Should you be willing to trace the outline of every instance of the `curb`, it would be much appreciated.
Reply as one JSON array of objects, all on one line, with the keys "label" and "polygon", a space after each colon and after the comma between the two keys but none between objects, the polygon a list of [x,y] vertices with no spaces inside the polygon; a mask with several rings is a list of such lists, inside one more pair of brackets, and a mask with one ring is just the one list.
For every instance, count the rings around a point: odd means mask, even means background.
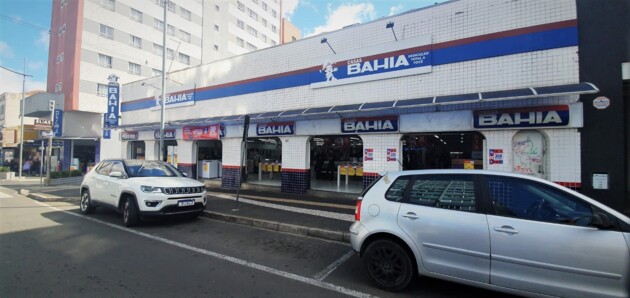
[{"label": "curb", "polygon": [[[327,230],[316,228],[288,224],[274,221],[270,221],[258,219],[215,212],[204,210],[201,216],[216,220],[249,226],[292,234],[312,237],[340,242],[349,243],[350,239],[350,235],[349,232],[343,232]],[[57,201],[68,202],[78,205],[78,201],[75,199],[65,199],[61,197],[53,195],[49,195],[41,193],[29,193],[27,189],[23,194],[21,189],[20,193],[30,198],[38,201],[53,202]]]},{"label": "curb", "polygon": [[299,235],[312,237],[341,242],[349,243],[350,239],[350,236],[349,232],[343,232],[327,230],[317,228],[307,227],[289,224],[246,217],[232,215],[209,211],[204,211],[202,216],[217,220],[234,223],[260,228],[282,232]]}]

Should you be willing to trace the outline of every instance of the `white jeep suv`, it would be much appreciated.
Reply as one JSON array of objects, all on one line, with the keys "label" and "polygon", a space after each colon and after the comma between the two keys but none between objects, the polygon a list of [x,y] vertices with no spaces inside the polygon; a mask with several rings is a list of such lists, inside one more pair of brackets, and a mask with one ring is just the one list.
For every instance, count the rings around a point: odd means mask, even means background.
[{"label": "white jeep suv", "polygon": [[108,207],[122,213],[125,226],[137,225],[143,216],[158,216],[184,214],[189,214],[196,216],[202,213],[206,206],[206,192],[204,184],[196,180],[185,177],[182,173],[170,164],[159,161],[112,159],[102,161],[92,170],[86,174],[80,188],[81,199],[80,204],[81,213],[87,214],[92,213],[96,207]]}]

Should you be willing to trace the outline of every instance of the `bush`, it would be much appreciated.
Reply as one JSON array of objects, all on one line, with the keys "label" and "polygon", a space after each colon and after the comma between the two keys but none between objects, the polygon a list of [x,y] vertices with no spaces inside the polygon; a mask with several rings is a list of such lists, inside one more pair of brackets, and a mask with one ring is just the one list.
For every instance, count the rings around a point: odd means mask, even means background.
[{"label": "bush", "polygon": [[51,179],[60,178],[61,176],[60,172],[52,172],[51,171],[50,176]]},{"label": "bush", "polygon": [[63,178],[70,177],[70,171],[61,171],[60,174],[61,177]]},{"label": "bush", "polygon": [[81,176],[84,174],[79,170],[73,170],[70,172],[70,176],[73,177]]},{"label": "bush", "polygon": [[10,168],[5,166],[0,166],[0,172],[9,172],[10,170]]}]

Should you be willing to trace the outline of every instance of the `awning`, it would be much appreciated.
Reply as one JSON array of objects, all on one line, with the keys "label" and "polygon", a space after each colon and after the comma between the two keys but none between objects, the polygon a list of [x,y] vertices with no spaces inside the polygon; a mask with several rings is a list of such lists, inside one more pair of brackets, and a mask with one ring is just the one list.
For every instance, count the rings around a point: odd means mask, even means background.
[{"label": "awning", "polygon": [[[542,98],[547,97],[598,93],[599,89],[591,83],[583,82],[583,83],[549,86],[534,87],[473,93],[427,97],[412,99],[330,106],[267,112],[249,114],[251,123],[260,123],[272,121],[291,121],[321,119],[346,117],[358,117],[378,112],[382,114],[403,114],[406,109],[430,106],[509,100]],[[169,122],[164,125],[169,129],[192,125],[205,125],[218,123],[231,124],[242,123],[246,115],[238,115],[218,116]],[[160,129],[160,123],[147,123],[143,124],[118,125],[118,129],[143,130],[149,130]]]}]

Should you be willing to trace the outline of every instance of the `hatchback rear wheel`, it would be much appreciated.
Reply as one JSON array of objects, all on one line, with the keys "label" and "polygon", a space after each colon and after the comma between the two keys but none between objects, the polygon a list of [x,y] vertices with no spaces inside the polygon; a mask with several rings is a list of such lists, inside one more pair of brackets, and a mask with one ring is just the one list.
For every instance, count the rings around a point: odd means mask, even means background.
[{"label": "hatchback rear wheel", "polygon": [[383,239],[374,242],[369,245],[365,251],[363,260],[370,277],[375,281],[380,288],[391,291],[398,291],[404,289],[410,282],[414,275],[414,271],[411,259],[406,250],[397,243],[391,240]]}]

